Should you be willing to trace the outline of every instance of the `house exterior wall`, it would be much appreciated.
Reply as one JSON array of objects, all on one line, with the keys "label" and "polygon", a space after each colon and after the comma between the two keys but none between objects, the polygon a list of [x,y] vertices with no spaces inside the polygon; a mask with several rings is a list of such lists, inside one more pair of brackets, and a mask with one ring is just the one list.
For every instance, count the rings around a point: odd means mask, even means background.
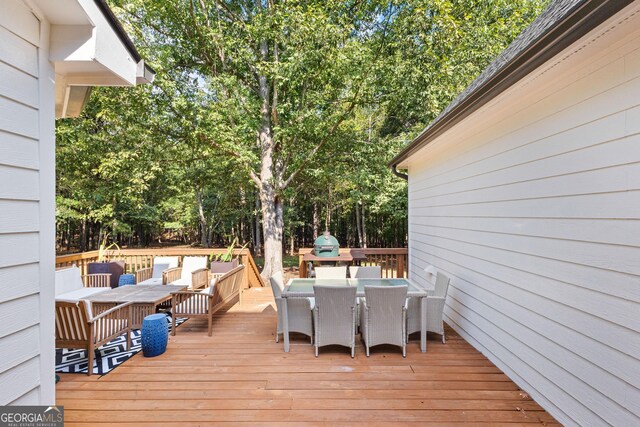
[{"label": "house exterior wall", "polygon": [[431,264],[452,278],[445,310],[445,321],[498,366],[558,420],[567,425],[640,425],[640,6],[637,1],[408,159],[409,181],[409,231],[410,277],[419,283],[427,280],[423,269]]},{"label": "house exterior wall", "polygon": [[15,404],[54,404],[54,356],[53,291],[55,211],[54,205],[55,189],[54,102],[54,73],[48,58],[48,23],[34,14],[22,0],[3,0],[0,16],[0,134],[0,405]]}]

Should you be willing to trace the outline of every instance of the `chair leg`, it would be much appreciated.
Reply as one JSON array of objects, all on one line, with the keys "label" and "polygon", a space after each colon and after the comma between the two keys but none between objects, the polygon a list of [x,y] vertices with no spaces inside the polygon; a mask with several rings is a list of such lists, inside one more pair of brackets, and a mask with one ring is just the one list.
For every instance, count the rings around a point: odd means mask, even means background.
[{"label": "chair leg", "polygon": [[316,344],[315,349],[315,356],[317,359],[318,355],[318,347]]},{"label": "chair leg", "polygon": [[279,341],[279,335],[278,330],[276,333],[275,342],[278,343]]},{"label": "chair leg", "polygon": [[444,344],[446,343],[446,339],[445,334],[443,331],[442,338],[442,343]]},{"label": "chair leg", "polygon": [[87,375],[90,376],[92,375],[94,360],[95,355],[95,351],[94,347],[91,343],[87,351],[88,353],[88,358]]},{"label": "chair leg", "polygon": [[208,336],[211,337],[212,335],[212,317],[211,313],[208,317]]},{"label": "chair leg", "polygon": [[402,352],[403,358],[406,358],[406,344],[403,344],[402,348]]},{"label": "chair leg", "polygon": [[131,347],[131,333],[130,328],[127,328],[126,335],[126,350],[129,351]]},{"label": "chair leg", "polygon": [[176,332],[176,317],[175,313],[172,313],[172,317],[171,315],[172,321],[172,326],[171,335],[174,336],[175,336]]},{"label": "chair leg", "polygon": [[369,357],[370,355],[369,345],[366,343],[365,342],[366,353],[366,357]]},{"label": "chair leg", "polygon": [[352,345],[351,350],[351,357],[354,358],[355,356],[355,345]]}]

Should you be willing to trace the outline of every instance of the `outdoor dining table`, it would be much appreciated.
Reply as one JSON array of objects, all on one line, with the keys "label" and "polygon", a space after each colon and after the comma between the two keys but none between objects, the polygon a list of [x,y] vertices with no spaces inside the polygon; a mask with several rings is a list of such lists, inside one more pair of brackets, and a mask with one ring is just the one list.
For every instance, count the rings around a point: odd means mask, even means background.
[{"label": "outdoor dining table", "polygon": [[429,287],[423,287],[408,279],[404,278],[359,279],[313,279],[295,278],[289,280],[282,293],[282,313],[284,345],[284,351],[288,353],[290,349],[287,298],[314,297],[313,285],[334,286],[357,286],[356,297],[365,297],[364,286],[398,286],[407,285],[408,289],[407,296],[421,298],[421,351],[426,353],[427,341],[427,327],[426,323],[427,297],[428,293],[433,290],[433,286]]}]

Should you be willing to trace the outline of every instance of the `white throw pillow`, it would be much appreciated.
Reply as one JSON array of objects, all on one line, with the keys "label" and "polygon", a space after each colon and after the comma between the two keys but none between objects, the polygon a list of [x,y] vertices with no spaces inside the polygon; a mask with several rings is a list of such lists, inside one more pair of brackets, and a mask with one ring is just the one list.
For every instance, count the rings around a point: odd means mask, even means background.
[{"label": "white throw pillow", "polygon": [[154,257],[153,262],[153,269],[152,278],[162,278],[162,272],[167,269],[172,268],[178,267],[179,261],[179,257],[175,256],[171,257]]}]

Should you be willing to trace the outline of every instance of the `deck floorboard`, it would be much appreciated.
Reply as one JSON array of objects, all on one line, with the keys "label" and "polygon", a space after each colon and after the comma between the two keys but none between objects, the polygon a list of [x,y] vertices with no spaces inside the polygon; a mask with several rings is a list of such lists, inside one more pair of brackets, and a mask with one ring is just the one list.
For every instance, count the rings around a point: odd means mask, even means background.
[{"label": "deck floorboard", "polygon": [[437,336],[429,336],[428,353],[419,352],[419,339],[413,339],[408,346],[406,359],[401,356],[399,349],[389,346],[375,347],[367,359],[362,344],[358,343],[355,359],[351,359],[348,348],[330,347],[321,349],[319,358],[315,358],[313,349],[305,337],[292,335],[291,353],[283,353],[282,342],[275,343],[276,311],[269,288],[252,288],[244,293],[242,303],[234,304],[215,315],[212,338],[206,335],[206,321],[192,319],[180,326],[175,337],[170,337],[167,352],[159,357],[145,358],[140,353],[103,377],[63,373],[56,389],[58,405],[64,405],[66,425],[176,426],[201,425],[255,425],[326,426],[461,425],[506,426],[539,424],[556,425],[556,421],[492,363],[448,327],[448,343],[443,345]]}]

